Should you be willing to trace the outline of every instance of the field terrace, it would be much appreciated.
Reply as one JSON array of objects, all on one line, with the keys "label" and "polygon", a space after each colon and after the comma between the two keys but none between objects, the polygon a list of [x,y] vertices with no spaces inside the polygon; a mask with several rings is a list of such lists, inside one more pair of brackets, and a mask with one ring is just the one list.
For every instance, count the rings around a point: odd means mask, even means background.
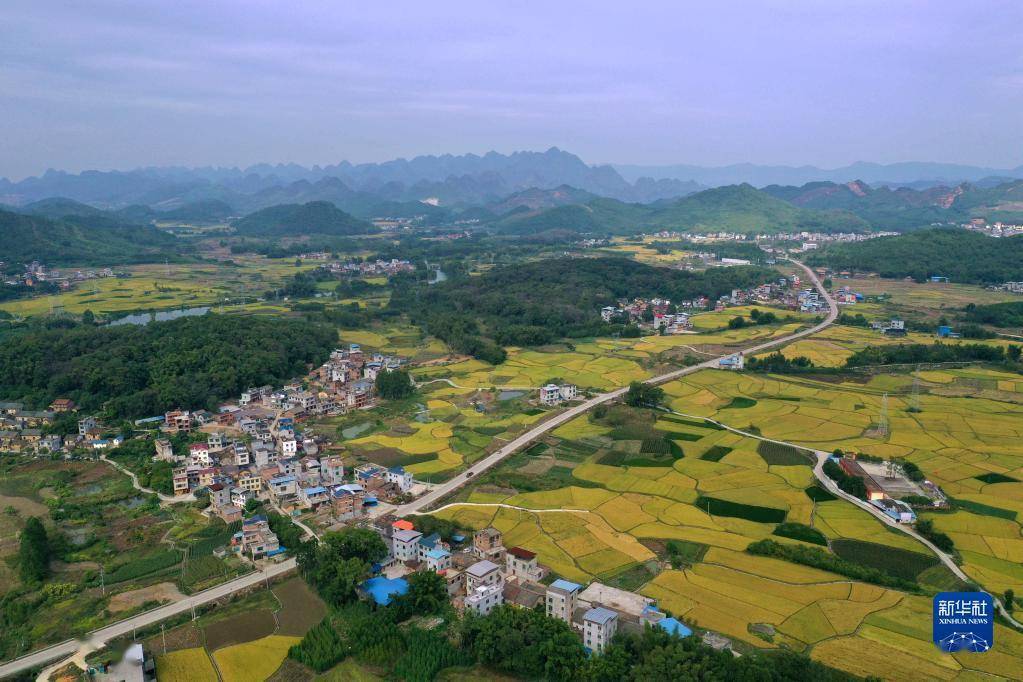
[{"label": "field terrace", "polygon": [[[953,538],[967,573],[990,591],[1023,590],[1023,537],[1019,520],[1023,513],[1023,397],[1021,376],[978,368],[920,372],[919,412],[907,411],[914,403],[911,374],[887,374],[832,384],[807,378],[702,372],[666,386],[674,410],[713,418],[739,428],[755,427],[765,436],[823,450],[839,449],[887,458],[904,458],[918,465],[926,476],[961,504],[957,512],[928,514],[936,527]],[[880,417],[883,394],[888,393],[889,433],[882,439],[871,434]],[[741,409],[735,409],[736,399],[745,399]]]},{"label": "field terrace", "polygon": [[[930,598],[854,581],[841,575],[744,552],[749,543],[766,537],[785,544],[804,544],[799,540],[773,534],[779,519],[813,526],[839,556],[856,563],[897,571],[920,584],[925,593],[955,588],[958,581],[921,545],[882,526],[874,517],[815,488],[809,461],[792,448],[772,447],[698,420],[615,407],[603,417],[582,416],[560,427],[542,442],[514,455],[459,493],[455,501],[435,514],[477,528],[493,525],[505,534],[505,544],[534,550],[556,574],[584,583],[594,579],[649,596],[688,624],[723,633],[744,646],[763,648],[789,646],[848,671],[894,679],[967,679],[980,671],[1009,676],[1023,663],[1023,636],[997,626],[995,657],[942,656],[930,642]],[[876,650],[901,652],[897,666],[881,665]],[[731,411],[755,409],[741,401]],[[708,371],[717,378],[740,376]],[[675,447],[658,447],[659,441],[671,441]]]}]

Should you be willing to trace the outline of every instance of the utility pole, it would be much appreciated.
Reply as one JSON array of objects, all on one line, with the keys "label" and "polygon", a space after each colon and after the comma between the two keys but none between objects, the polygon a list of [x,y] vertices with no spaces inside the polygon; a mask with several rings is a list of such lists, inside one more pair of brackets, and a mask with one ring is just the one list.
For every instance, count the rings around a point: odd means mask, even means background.
[{"label": "utility pole", "polygon": [[888,395],[886,391],[882,398],[882,405],[878,429],[878,434],[883,438],[887,436],[888,432]]},{"label": "utility pole", "polygon": [[162,622],[161,625],[161,632],[163,644],[163,652],[165,656],[167,652],[166,642],[165,631],[165,626]]},{"label": "utility pole", "polygon": [[920,378],[919,373],[922,365],[918,365],[914,373],[914,379],[912,387],[912,400],[911,404],[913,412],[920,412],[920,398],[919,394],[920,386]]},{"label": "utility pole", "polygon": [[104,569],[102,564],[100,564],[101,584],[101,590],[103,595],[105,595],[105,574]]}]

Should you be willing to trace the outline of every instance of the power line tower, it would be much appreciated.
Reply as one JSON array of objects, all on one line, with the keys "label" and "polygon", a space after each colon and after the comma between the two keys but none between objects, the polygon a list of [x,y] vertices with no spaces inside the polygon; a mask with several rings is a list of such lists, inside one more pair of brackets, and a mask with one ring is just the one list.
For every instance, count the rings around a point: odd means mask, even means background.
[{"label": "power line tower", "polygon": [[920,412],[920,378],[919,373],[922,365],[918,365],[914,373],[914,378],[912,388],[911,411],[914,412]]},{"label": "power line tower", "polygon": [[882,404],[878,427],[877,430],[879,437],[884,438],[888,435],[888,429],[889,425],[888,420],[888,395],[886,391],[882,398]]}]

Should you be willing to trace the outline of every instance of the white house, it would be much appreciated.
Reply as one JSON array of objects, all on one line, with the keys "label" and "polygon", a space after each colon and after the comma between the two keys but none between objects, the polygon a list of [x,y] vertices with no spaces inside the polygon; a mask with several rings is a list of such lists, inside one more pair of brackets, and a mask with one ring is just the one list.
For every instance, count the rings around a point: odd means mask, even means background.
[{"label": "white house", "polygon": [[396,530],[392,536],[392,553],[395,559],[399,561],[414,561],[419,559],[419,541],[423,534],[414,530]]},{"label": "white house", "polygon": [[546,612],[548,617],[557,618],[571,624],[578,595],[582,587],[578,584],[559,578],[549,585],[546,592]]},{"label": "white house", "polygon": [[585,647],[596,653],[601,653],[609,644],[617,631],[618,615],[615,611],[599,606],[588,610],[583,617],[583,642]]},{"label": "white house", "polygon": [[412,489],[413,481],[413,475],[400,466],[396,466],[388,469],[385,475],[386,480],[390,483],[394,483],[398,487],[401,492],[407,492]]},{"label": "white house", "polygon": [[482,560],[472,565],[465,571],[466,581],[466,594],[472,594],[478,587],[490,585],[503,585],[504,580],[498,565],[488,560]]},{"label": "white house", "polygon": [[464,606],[467,611],[471,611],[481,616],[487,616],[495,607],[504,603],[502,584],[491,584],[487,585],[481,585],[467,595],[464,601]]},{"label": "white house", "polygon": [[423,560],[426,566],[431,570],[438,572],[451,568],[452,562],[451,553],[445,549],[439,548],[434,548],[425,553]]}]

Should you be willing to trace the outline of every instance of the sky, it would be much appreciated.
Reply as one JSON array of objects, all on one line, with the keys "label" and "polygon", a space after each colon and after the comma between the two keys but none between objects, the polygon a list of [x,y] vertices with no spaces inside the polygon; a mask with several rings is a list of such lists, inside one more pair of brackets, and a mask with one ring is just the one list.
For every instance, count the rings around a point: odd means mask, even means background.
[{"label": "sky", "polygon": [[557,146],[594,163],[722,165],[743,162],[834,167],[854,162],[942,161],[1005,168],[1023,164],[1023,7],[1019,0],[929,1],[900,0],[672,2],[543,1],[379,2],[224,0],[3,0],[0,4],[0,175],[16,179],[54,168],[72,171],[170,165],[244,166],[260,162],[328,163],[378,161],[425,154],[534,150]]}]

